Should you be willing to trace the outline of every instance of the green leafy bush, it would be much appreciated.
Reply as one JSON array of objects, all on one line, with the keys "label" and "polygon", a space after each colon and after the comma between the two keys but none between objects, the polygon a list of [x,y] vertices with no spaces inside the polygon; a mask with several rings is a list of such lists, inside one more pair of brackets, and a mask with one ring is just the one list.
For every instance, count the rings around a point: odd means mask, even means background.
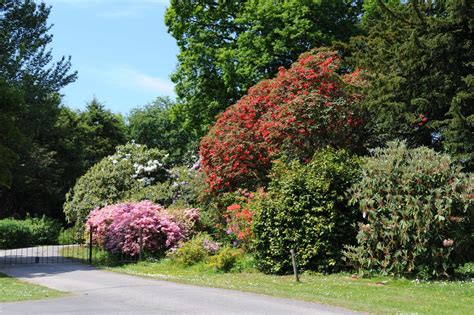
[{"label": "green leafy bush", "polygon": [[59,234],[61,229],[61,225],[59,221],[49,218],[45,216],[40,217],[42,218],[29,217],[25,219],[25,223],[29,228],[31,232],[32,244],[30,245],[48,245],[57,244]]},{"label": "green leafy bush", "polygon": [[219,252],[215,255],[211,256],[209,259],[209,266],[219,271],[229,272],[234,266],[242,255],[242,253],[240,250],[227,246],[222,248],[221,248]]},{"label": "green leafy bush", "polygon": [[76,244],[81,242],[80,238],[78,237],[77,230],[73,228],[70,228],[66,229],[61,229],[61,230],[58,237],[58,244],[63,245]]},{"label": "green leafy bush", "polygon": [[219,247],[217,243],[213,242],[207,234],[199,234],[192,239],[184,243],[177,249],[173,252],[169,254],[170,258],[177,263],[183,266],[190,266],[200,262],[204,261],[212,254],[218,251]]},{"label": "green leafy bush", "polygon": [[31,230],[28,224],[24,221],[12,219],[4,219],[0,221],[0,249],[5,249],[27,247],[31,245],[32,241],[32,235]]},{"label": "green leafy bush", "polygon": [[355,209],[349,206],[345,192],[357,178],[359,173],[358,160],[350,156],[347,152],[326,149],[317,152],[309,163],[305,164],[295,161],[288,163],[276,162],[272,170],[272,179],[267,193],[259,196],[253,205],[255,214],[254,219],[254,232],[256,239],[254,245],[258,268],[267,273],[275,273],[280,274],[289,273],[292,269],[290,249],[295,249],[298,257],[298,262],[301,269],[327,272],[339,270],[343,267],[342,254],[343,244],[351,244],[355,242],[356,228],[355,224],[357,216]]},{"label": "green leafy bush", "polygon": [[58,235],[61,227],[59,222],[53,219],[44,216],[40,218],[33,218],[29,217],[25,220],[7,219],[0,220],[0,248],[3,249],[27,247],[37,245],[48,245],[57,244]]},{"label": "green leafy bush", "polygon": [[166,155],[162,152],[156,149],[149,149],[145,146],[131,143],[123,146],[118,146],[114,154],[103,159],[87,171],[87,173],[78,179],[75,185],[66,196],[66,201],[64,205],[64,211],[68,222],[73,223],[79,228],[81,228],[90,212],[97,208],[103,207],[108,204],[113,204],[132,199],[131,197],[139,190],[152,185],[166,181],[169,176],[166,166]]},{"label": "green leafy bush", "polygon": [[359,224],[359,231],[357,237],[358,247],[348,247],[346,254],[349,263],[363,273],[376,273],[427,278],[437,278],[450,275],[454,272],[454,268],[472,259],[474,254],[472,225],[473,221],[473,175],[462,173],[449,156],[424,147],[409,150],[404,143],[391,142],[386,149],[376,149],[373,156],[365,159],[362,179],[354,184],[350,191],[352,196],[351,202],[358,205],[366,221]]}]

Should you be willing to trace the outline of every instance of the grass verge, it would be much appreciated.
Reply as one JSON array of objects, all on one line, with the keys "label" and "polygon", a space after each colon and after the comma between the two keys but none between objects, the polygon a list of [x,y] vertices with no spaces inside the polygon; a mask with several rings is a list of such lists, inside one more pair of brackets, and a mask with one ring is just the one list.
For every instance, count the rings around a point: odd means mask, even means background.
[{"label": "grass verge", "polygon": [[46,298],[53,297],[57,297],[65,295],[66,293],[41,286],[28,283],[20,281],[14,278],[8,276],[4,274],[0,273],[0,302],[9,302],[16,301],[33,300]]}]

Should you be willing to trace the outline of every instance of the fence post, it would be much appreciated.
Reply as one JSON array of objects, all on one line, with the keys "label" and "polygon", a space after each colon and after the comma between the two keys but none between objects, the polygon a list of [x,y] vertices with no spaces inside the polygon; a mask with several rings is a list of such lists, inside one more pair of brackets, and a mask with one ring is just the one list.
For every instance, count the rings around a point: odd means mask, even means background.
[{"label": "fence post", "polygon": [[144,227],[140,226],[139,235],[139,245],[140,249],[139,254],[139,261],[142,261],[143,247],[143,228]]},{"label": "fence post", "polygon": [[92,245],[93,233],[93,228],[92,223],[89,227],[89,255],[88,260],[89,264],[92,264],[92,249],[93,243]]},{"label": "fence post", "polygon": [[296,261],[296,257],[294,249],[291,249],[290,252],[292,260],[293,268],[294,273],[296,282],[299,282],[299,277],[297,267]]}]

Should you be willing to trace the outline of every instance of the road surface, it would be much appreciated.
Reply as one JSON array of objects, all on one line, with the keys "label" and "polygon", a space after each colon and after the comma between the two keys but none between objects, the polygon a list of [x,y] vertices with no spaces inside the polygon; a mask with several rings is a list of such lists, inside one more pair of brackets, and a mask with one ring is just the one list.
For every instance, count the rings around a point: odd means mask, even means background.
[{"label": "road surface", "polygon": [[69,296],[35,301],[0,303],[0,314],[136,314],[290,314],[355,314],[349,310],[323,305],[236,291],[187,285],[138,277],[100,270],[81,264],[32,264],[28,265],[0,266],[0,272],[16,277],[20,279],[62,291],[72,292]]}]

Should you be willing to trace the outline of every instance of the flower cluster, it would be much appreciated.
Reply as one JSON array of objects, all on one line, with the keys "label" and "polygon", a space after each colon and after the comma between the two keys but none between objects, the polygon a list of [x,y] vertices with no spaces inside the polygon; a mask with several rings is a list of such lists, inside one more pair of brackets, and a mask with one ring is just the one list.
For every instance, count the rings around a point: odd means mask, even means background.
[{"label": "flower cluster", "polygon": [[351,75],[340,76],[336,71],[341,68],[337,52],[314,50],[300,56],[299,60],[288,70],[281,68],[278,75],[273,79],[263,81],[250,89],[247,95],[225,111],[218,119],[215,125],[203,139],[200,147],[201,165],[211,192],[233,191],[240,187],[253,189],[264,183],[271,165],[271,161],[282,154],[289,155],[304,160],[312,156],[316,149],[328,146],[356,149],[361,145],[360,131],[363,123],[359,106],[360,96],[351,92],[351,83],[356,81],[359,71]]},{"label": "flower cluster", "polygon": [[219,251],[220,247],[218,243],[211,240],[207,238],[204,238],[202,245],[203,247],[208,253],[213,254],[217,253]]},{"label": "flower cluster", "polygon": [[[245,189],[239,189],[236,191],[237,197],[234,203],[228,206],[224,215],[224,217],[227,223],[227,229],[226,233],[231,236],[239,243],[245,247],[249,241],[253,240],[252,224],[253,226],[253,212],[250,208],[250,206],[255,197],[255,194]],[[260,188],[257,194],[264,194],[263,190]]]},{"label": "flower cluster", "polygon": [[137,255],[140,250],[140,237],[142,240],[142,245],[144,250],[148,252],[155,253],[160,252],[175,246],[184,238],[184,234],[180,226],[174,216],[170,215],[164,208],[149,201],[143,201],[136,203],[123,203],[96,209],[89,215],[86,229],[92,229],[93,233],[93,243],[104,248],[113,253],[123,253],[131,255]]}]

